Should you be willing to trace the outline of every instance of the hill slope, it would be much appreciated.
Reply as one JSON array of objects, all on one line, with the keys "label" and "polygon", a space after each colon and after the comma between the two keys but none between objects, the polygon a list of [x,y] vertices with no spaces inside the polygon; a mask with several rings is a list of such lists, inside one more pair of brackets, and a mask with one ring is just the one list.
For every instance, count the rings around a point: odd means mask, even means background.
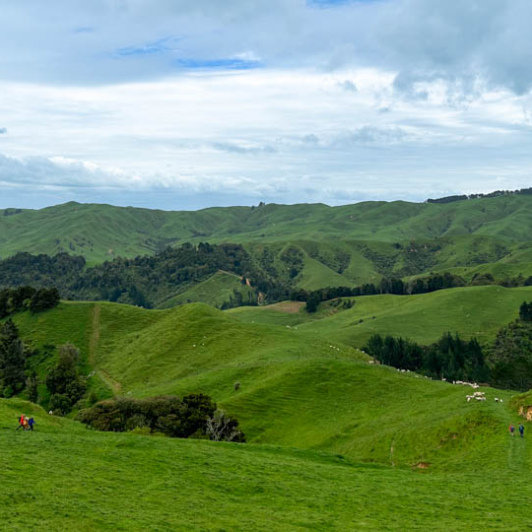
[{"label": "hill slope", "polygon": [[[366,356],[340,342],[326,339],[326,330],[313,333],[303,325],[293,327],[237,321],[234,313],[221,312],[205,305],[189,305],[161,312],[108,303],[62,303],[58,308],[34,316],[24,313],[14,316],[24,337],[33,338],[36,346],[74,341],[81,348],[86,372],[98,371],[91,380],[104,379],[116,394],[143,396],[164,393],[206,392],[240,420],[250,444],[233,444],[93,432],[72,421],[48,416],[40,408],[20,400],[0,400],[0,438],[3,478],[0,493],[0,517],[4,526],[15,529],[44,528],[48,530],[143,529],[326,530],[417,528],[435,530],[470,530],[478,527],[517,531],[532,525],[522,501],[532,497],[532,454],[524,439],[508,437],[507,426],[519,423],[509,392],[484,388],[488,401],[467,403],[468,387],[438,382],[369,363]],[[24,411],[37,419],[37,432],[15,432],[16,418]],[[41,366],[50,362],[39,358]]]},{"label": "hill slope", "polygon": [[478,286],[443,290],[431,293],[408,296],[382,295],[349,298],[354,304],[353,308],[343,311],[325,302],[318,313],[310,315],[303,310],[295,313],[284,312],[281,304],[257,308],[243,308],[233,309],[227,312],[243,322],[266,323],[288,326],[298,326],[298,330],[361,348],[372,334],[403,336],[427,345],[437,340],[445,332],[458,332],[463,338],[477,337],[482,343],[493,340],[498,330],[519,316],[519,307],[523,301],[532,300],[532,287],[508,288],[497,286]]},{"label": "hill slope", "polygon": [[[500,412],[491,404],[473,406],[465,402],[466,389],[428,380],[415,375],[403,375],[390,368],[370,366],[366,356],[342,343],[299,329],[241,322],[206,305],[189,305],[167,311],[151,311],[115,304],[62,304],[59,308],[36,316],[21,314],[16,317],[23,337],[34,338],[38,345],[74,340],[82,350],[88,371],[93,368],[98,371],[92,379],[102,378],[115,393],[142,396],[170,393],[182,394],[196,392],[208,393],[230,413],[239,419],[249,441],[335,451],[357,459],[385,463],[389,460],[390,446],[395,445],[395,463],[410,464],[420,461],[441,462],[460,464],[469,453],[483,453],[483,444],[477,440],[461,439],[462,450],[451,458],[442,442],[454,434],[464,434],[469,423],[481,423],[493,431]],[[498,390],[489,394],[491,401],[494,395],[510,397]]]},{"label": "hill slope", "polygon": [[[487,447],[491,450],[481,459],[472,459],[469,470],[453,472],[400,468],[358,463],[336,455],[268,446],[217,443],[87,431],[74,422],[53,418],[21,401],[0,400],[0,434],[2,477],[0,496],[0,518],[6,530],[42,529],[56,531],[173,529],[178,530],[339,530],[368,529],[475,530],[479,525],[494,530],[521,530],[532,526],[532,519],[522,503],[532,496],[530,477],[530,452],[519,438],[510,439],[505,433],[490,436]],[[14,422],[21,411],[31,413],[38,421],[34,433],[14,432]],[[485,425],[477,424],[473,433],[480,440],[486,436]]]},{"label": "hill slope", "polygon": [[132,256],[154,252],[167,245],[188,241],[235,242],[312,240],[319,241],[340,237],[345,240],[384,242],[390,243],[447,237],[454,238],[473,235],[491,238],[501,242],[529,242],[532,223],[532,196],[502,196],[494,198],[463,201],[443,205],[430,203],[420,204],[401,202],[368,202],[338,207],[330,207],[323,205],[267,205],[256,208],[239,207],[207,209],[195,212],[171,212],[97,205],[70,203],[36,211],[26,210],[0,210],[0,243],[3,257],[22,251],[52,254],[61,251],[82,255],[92,262],[100,262],[112,256]]}]

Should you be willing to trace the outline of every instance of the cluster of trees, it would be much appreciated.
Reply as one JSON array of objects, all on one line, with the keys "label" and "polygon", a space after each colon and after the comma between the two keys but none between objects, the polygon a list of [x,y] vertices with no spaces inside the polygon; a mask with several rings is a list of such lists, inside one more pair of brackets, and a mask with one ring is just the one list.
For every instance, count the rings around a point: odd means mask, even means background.
[{"label": "cluster of trees", "polygon": [[55,288],[44,288],[36,289],[30,286],[22,286],[17,288],[0,290],[0,320],[17,312],[25,310],[29,310],[33,313],[39,312],[53,308],[59,304],[60,300],[60,296],[59,291]]},{"label": "cluster of trees", "polygon": [[[0,323],[0,397],[8,398],[26,391],[29,400],[37,404],[39,398],[38,393],[39,379],[36,372],[29,364],[30,357],[37,354],[34,350],[28,349],[20,337],[18,329],[10,318],[3,323]],[[87,389],[86,380],[79,371],[80,360],[79,351],[73,346],[68,344],[60,347],[56,362],[50,369],[46,377],[45,382],[50,398],[49,407],[59,414],[67,414],[84,395]]]},{"label": "cluster of trees", "polygon": [[519,316],[520,320],[528,322],[532,322],[532,302],[528,303],[526,302],[527,301],[523,302],[521,306],[520,305]]},{"label": "cluster of trees", "polygon": [[256,295],[251,293],[245,294],[235,289],[229,297],[221,306],[221,310],[225,310],[238,307],[247,306],[258,306],[258,299]]},{"label": "cluster of trees", "polygon": [[368,283],[357,287],[329,287],[313,291],[298,290],[290,292],[290,299],[297,301],[306,301],[306,310],[311,313],[316,311],[321,302],[341,297],[352,297],[381,294],[408,295],[426,293],[444,289],[466,286],[466,282],[462,277],[448,273],[434,274],[424,278],[418,278],[409,282],[405,282],[397,278],[383,278],[379,284]]},{"label": "cluster of trees", "polygon": [[26,382],[26,369],[27,355],[22,341],[19,336],[19,330],[9,318],[5,323],[0,324],[0,396],[8,398],[19,393],[25,388]]},{"label": "cluster of trees", "polygon": [[46,288],[57,287],[65,298],[68,294],[68,286],[74,284],[85,268],[86,264],[85,259],[79,256],[71,256],[66,253],[59,253],[53,256],[49,256],[45,254],[34,255],[24,252],[20,252],[13,256],[0,261],[0,287],[8,287],[12,288],[30,285],[39,288]]},{"label": "cluster of trees", "polygon": [[461,380],[465,381],[488,382],[490,372],[482,349],[476,338],[468,341],[462,339],[457,335],[446,333],[436,342],[428,346],[423,346],[407,339],[389,336],[383,337],[378,334],[373,335],[369,340],[365,348],[366,352],[382,363],[387,365],[420,373],[435,379],[445,379],[451,381]]},{"label": "cluster of trees", "polygon": [[506,389],[512,389],[522,391],[526,391],[532,388],[532,321],[519,319],[502,328],[498,333],[489,353],[489,360],[492,366],[490,383],[494,386]]},{"label": "cluster of trees", "polygon": [[500,329],[493,343],[482,347],[476,339],[466,341],[457,336],[446,332],[438,342],[428,346],[422,346],[408,339],[389,336],[383,337],[377,334],[370,338],[365,348],[367,352],[382,363],[401,369],[413,371],[438,379],[475,381],[487,383],[494,387],[522,391],[526,391],[532,388],[532,302],[524,302],[520,308],[520,318]]},{"label": "cluster of trees", "polygon": [[491,381],[494,386],[522,391],[526,391],[532,388],[532,302],[523,302],[519,310],[519,318],[501,329],[497,334],[496,338],[489,352],[489,359],[491,366]]},{"label": "cluster of trees", "polygon": [[238,427],[238,421],[227,417],[225,413],[219,409],[209,396],[202,394],[191,394],[183,397],[171,396],[154,397],[146,399],[118,398],[106,400],[98,403],[91,408],[80,411],[78,418],[86,424],[98,430],[120,432],[135,430],[145,431],[149,433],[162,433],[171,437],[186,438],[206,438],[218,441],[224,440],[228,441],[245,442],[245,437]]}]

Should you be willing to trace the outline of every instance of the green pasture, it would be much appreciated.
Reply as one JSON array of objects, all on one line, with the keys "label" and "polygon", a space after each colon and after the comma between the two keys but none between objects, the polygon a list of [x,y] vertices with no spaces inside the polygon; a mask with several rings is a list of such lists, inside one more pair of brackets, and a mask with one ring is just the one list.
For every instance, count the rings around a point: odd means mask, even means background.
[{"label": "green pasture", "polygon": [[521,302],[532,300],[532,287],[508,288],[497,286],[482,286],[450,289],[424,294],[410,296],[380,295],[349,298],[355,305],[347,311],[324,302],[316,314],[310,315],[303,310],[295,314],[286,313],[275,309],[280,307],[243,308],[233,309],[227,312],[242,322],[265,323],[297,327],[298,331],[333,339],[339,342],[356,347],[363,347],[372,334],[403,336],[424,344],[435,342],[445,332],[458,333],[465,338],[476,337],[483,343],[493,340],[498,330],[518,317]]}]

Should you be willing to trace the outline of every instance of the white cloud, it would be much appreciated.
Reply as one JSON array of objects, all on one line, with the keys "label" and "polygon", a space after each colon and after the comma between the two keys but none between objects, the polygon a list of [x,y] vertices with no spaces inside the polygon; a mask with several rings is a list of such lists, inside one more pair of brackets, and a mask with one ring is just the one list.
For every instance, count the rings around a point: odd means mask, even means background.
[{"label": "white cloud", "polygon": [[[522,186],[523,175],[514,168],[517,163],[528,169],[532,162],[527,150],[531,129],[523,109],[530,101],[504,91],[484,92],[467,106],[447,107],[443,83],[426,84],[427,99],[415,102],[394,93],[394,75],[365,69],[328,73],[299,70],[269,70],[190,75],[159,81],[100,87],[66,88],[14,83],[1,83],[0,115],[10,126],[10,135],[2,138],[0,169],[1,182],[36,187],[60,187],[64,189],[112,188],[133,191],[167,189],[189,194],[233,194],[235,203],[266,197],[276,201],[336,201],[347,194],[351,199],[373,197],[409,197],[417,199],[436,195],[438,191],[460,191],[466,186],[481,188],[490,182],[485,175],[495,175],[511,182],[511,176],[516,174],[515,187]],[[345,91],[340,83],[347,78],[358,87],[357,92]],[[486,166],[483,174],[475,166],[479,160]]]},{"label": "white cloud", "polygon": [[3,4],[0,22],[0,49],[10,51],[0,56],[1,71],[4,78],[45,82],[60,81],[78,84],[88,84],[130,81],[172,75],[179,71],[179,60],[212,61],[230,58],[253,59],[273,68],[314,67],[337,69],[370,66],[399,73],[397,87],[407,88],[417,81],[441,77],[449,81],[458,80],[464,89],[478,77],[521,94],[529,90],[532,83],[532,33],[528,30],[532,16],[532,4],[527,0],[450,0],[441,3],[430,0],[390,0],[378,2],[346,2],[329,9],[319,9],[304,0],[234,0],[223,2],[216,0],[97,0],[89,2],[81,0],[56,0],[46,3],[35,0]]},{"label": "white cloud", "polygon": [[528,29],[532,7],[526,0],[474,0],[470,1],[392,0],[377,2],[347,2],[325,9],[304,0],[187,1],[183,0],[55,0],[50,3],[28,0],[23,3],[4,3],[0,20],[0,89],[0,181],[9,187],[84,191],[111,189],[129,192],[169,189],[198,196],[197,204],[216,203],[216,195],[233,195],[235,204],[264,196],[276,201],[343,201],[367,198],[408,197],[418,199],[440,193],[481,190],[492,185],[514,188],[525,186],[532,159],[529,150],[531,132],[532,34]]}]

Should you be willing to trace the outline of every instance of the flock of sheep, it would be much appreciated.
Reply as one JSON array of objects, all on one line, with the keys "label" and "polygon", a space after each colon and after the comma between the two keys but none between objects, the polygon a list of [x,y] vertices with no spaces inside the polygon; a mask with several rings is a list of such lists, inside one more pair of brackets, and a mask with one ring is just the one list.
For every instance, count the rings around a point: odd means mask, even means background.
[{"label": "flock of sheep", "polygon": [[[471,395],[466,395],[467,402],[470,402],[471,400],[482,401],[486,401],[485,392],[476,391]],[[452,385],[464,385],[472,387],[474,389],[480,388],[480,385],[476,383],[472,383],[458,380],[459,381],[452,381]],[[397,368],[397,371],[403,373],[410,373],[410,370],[401,369]],[[495,396],[494,401],[502,403],[504,402],[502,398],[500,399]],[[446,381],[446,379],[442,377],[442,381]],[[370,365],[371,363],[374,361],[370,361]]]}]

